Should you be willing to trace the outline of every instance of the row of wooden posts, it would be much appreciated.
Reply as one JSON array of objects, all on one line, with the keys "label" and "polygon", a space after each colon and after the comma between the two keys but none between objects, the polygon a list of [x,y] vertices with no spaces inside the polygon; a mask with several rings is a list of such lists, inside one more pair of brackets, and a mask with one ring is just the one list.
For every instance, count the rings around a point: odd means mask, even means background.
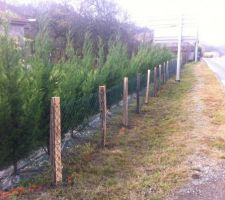
[{"label": "row of wooden posts", "polygon": [[[59,185],[62,181],[62,172],[61,149],[61,124],[60,101],[60,97],[52,97],[51,101],[50,118],[50,159],[52,170],[52,185]],[[101,143],[101,147],[105,147],[106,141],[106,130],[107,132],[106,123],[107,108],[106,89],[106,85],[102,86],[99,86],[99,97],[100,119]],[[158,80],[157,77],[157,67],[154,67],[154,83],[153,81],[154,86],[153,90],[154,92],[154,96],[156,97],[161,86],[161,84],[166,82],[169,78],[169,63],[168,61],[162,65],[158,65]],[[123,115],[122,122],[124,127],[128,127],[129,122],[128,119],[128,77],[124,77],[123,84]],[[141,74],[139,73],[137,74],[136,93],[136,114],[140,113],[140,98]],[[151,75],[151,71],[150,68],[147,72],[147,78],[145,100],[146,105],[149,101],[150,85],[151,81],[150,79]]]}]

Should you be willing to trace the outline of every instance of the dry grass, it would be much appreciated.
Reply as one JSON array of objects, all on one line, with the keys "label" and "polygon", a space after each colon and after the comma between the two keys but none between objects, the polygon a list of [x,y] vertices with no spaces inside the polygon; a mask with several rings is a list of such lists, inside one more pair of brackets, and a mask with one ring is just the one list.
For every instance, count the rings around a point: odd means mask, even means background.
[{"label": "dry grass", "polygon": [[[188,147],[191,151],[185,162],[188,169],[188,183],[181,187],[181,189],[176,190],[170,199],[210,199],[203,197],[206,191],[210,193],[210,189],[215,190],[214,189],[205,187],[204,184],[211,184],[214,180],[215,177],[222,177],[225,155],[224,157],[225,143],[225,96],[224,89],[215,75],[207,66],[203,61],[193,66],[193,74],[195,78],[195,82],[194,86],[183,101],[182,108],[186,110],[187,117],[186,119],[191,126],[183,131],[185,135],[185,141]],[[199,191],[200,195],[189,192],[191,191]],[[199,185],[197,184],[195,179],[199,179]],[[212,181],[212,176],[214,177]]]},{"label": "dry grass", "polygon": [[182,82],[176,83],[172,79],[164,86],[157,98],[152,98],[149,104],[142,107],[142,113],[138,116],[131,110],[130,119],[130,129],[120,128],[120,117],[114,119],[110,126],[108,131],[110,134],[107,147],[103,151],[90,144],[82,145],[71,150],[64,161],[64,172],[66,176],[72,177],[73,185],[67,185],[67,187],[61,187],[43,192],[25,195],[20,197],[22,199],[94,199],[135,199],[139,200],[144,199],[162,199],[183,183],[187,177],[188,169],[184,162],[188,154],[190,154],[191,150],[185,140],[187,136],[186,133],[193,128],[191,119],[189,120],[187,111],[188,105],[184,105],[184,100],[192,90],[196,80],[193,75],[193,65],[188,65],[183,73]]},{"label": "dry grass", "polygon": [[224,158],[225,140],[225,92],[224,87],[216,77],[214,73],[207,67],[205,63],[201,62],[196,70],[198,75],[198,79],[201,79],[202,83],[202,87],[201,88],[196,95],[199,95],[201,99],[203,105],[203,109],[204,119],[209,122],[206,124],[208,125],[203,128],[204,134],[202,134],[203,138],[202,137],[202,142],[208,145],[211,148],[207,148],[208,154],[212,158],[216,160],[218,158]]}]

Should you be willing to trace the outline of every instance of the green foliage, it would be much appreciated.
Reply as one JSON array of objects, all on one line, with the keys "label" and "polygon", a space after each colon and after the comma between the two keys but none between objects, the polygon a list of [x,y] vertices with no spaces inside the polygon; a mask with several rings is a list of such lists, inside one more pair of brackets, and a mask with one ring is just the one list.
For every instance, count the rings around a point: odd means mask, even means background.
[{"label": "green foliage", "polygon": [[47,16],[43,14],[44,15],[39,18],[39,31],[36,37],[35,42],[35,58],[40,60],[44,63],[43,64],[48,66],[50,57],[50,54],[53,47],[53,45],[49,36],[48,35],[48,21]]},{"label": "green foliage", "polygon": [[[53,65],[50,61],[52,48],[52,44],[51,40],[48,35],[47,20],[39,25],[39,32],[36,38],[35,43],[35,53],[31,59],[28,62],[30,66],[29,75],[28,87],[30,92],[29,96],[34,97],[32,104],[31,102],[32,107],[37,107],[32,111],[36,111],[37,115],[30,115],[34,116],[36,123],[32,125],[34,126],[36,131],[35,134],[35,141],[34,145],[35,147],[48,145],[49,131],[49,126],[50,104],[50,100],[53,95],[54,91],[57,87],[57,82],[58,78],[52,74]],[[42,20],[46,18],[44,16]],[[33,93],[33,90],[37,92]]]},{"label": "green foliage", "polygon": [[61,96],[62,126],[63,133],[76,128],[91,116],[97,113],[99,108],[97,91],[100,84],[105,84],[110,91],[107,94],[109,106],[120,100],[122,91],[122,81],[124,76],[134,77],[138,71],[146,73],[147,69],[159,64],[170,59],[172,56],[168,50],[159,48],[153,46],[141,45],[136,53],[129,57],[127,45],[121,41],[120,37],[113,38],[106,44],[102,38],[98,37],[98,50],[95,57],[92,38],[90,33],[86,33],[81,56],[73,49],[73,38],[70,30],[67,34],[67,45],[65,53],[58,63],[51,62],[51,55],[53,44],[49,36],[47,26],[48,21],[44,17],[41,21],[39,28],[39,32],[35,41],[35,54],[27,60],[22,62],[22,57],[19,50],[15,46],[13,42],[8,36],[7,32],[2,36],[0,36],[0,87],[1,91],[0,96],[0,151],[1,155],[0,162],[0,167],[13,163],[27,155],[30,151],[42,146],[48,146],[49,133],[50,105],[50,100],[52,96]]},{"label": "green foliage", "polygon": [[70,29],[66,36],[67,42],[65,53],[66,53],[66,59],[70,60],[74,58],[75,52],[73,46],[73,40],[71,34],[71,32]]},{"label": "green foliage", "polygon": [[140,72],[144,72],[148,69],[152,69],[156,66],[171,59],[172,57],[172,53],[165,48],[154,47],[144,44],[142,44],[139,48],[139,49],[136,55],[133,55],[131,61],[131,67],[133,70],[134,73],[136,69],[137,70]]},{"label": "green foliage", "polygon": [[105,58],[104,46],[105,46],[103,41],[101,37],[98,37],[98,59],[97,57],[98,61],[97,66],[100,68],[102,68],[104,64]]},{"label": "green foliage", "polygon": [[[61,97],[62,107],[62,128],[64,132],[70,130],[72,130],[77,127],[82,123],[87,121],[90,116],[97,113],[99,109],[98,102],[98,95],[97,93],[99,85],[106,85],[108,90],[107,97],[108,106],[114,104],[121,99],[122,89],[122,81],[124,76],[129,76],[129,91],[134,91],[136,87],[136,81],[135,77],[137,72],[146,73],[147,69],[152,68],[156,65],[171,59],[172,55],[167,49],[163,48],[163,49],[149,45],[141,45],[136,54],[133,54],[132,58],[129,58],[126,45],[122,43],[119,37],[114,40],[110,40],[108,45],[108,52],[105,57],[103,40],[99,37],[98,44],[98,50],[99,48],[97,67],[93,65],[89,66],[91,62],[86,62],[88,61],[93,60],[93,50],[91,47],[90,37],[86,35],[86,40],[83,46],[83,58],[73,54],[73,58],[54,66],[53,74],[58,74],[60,77],[58,89],[55,93],[56,95]],[[145,75],[142,79],[142,83],[145,83]]]},{"label": "green foliage", "polygon": [[16,169],[16,161],[22,157],[26,152],[30,150],[30,146],[29,141],[31,138],[27,131],[26,122],[27,122],[26,115],[26,103],[23,101],[27,93],[24,81],[26,77],[26,70],[20,59],[21,52],[15,45],[13,41],[9,36],[8,31],[8,27],[7,23],[4,23],[3,26],[4,33],[0,37],[0,92],[0,142],[1,140],[0,149],[0,162],[2,166],[13,163]]},{"label": "green foliage", "polygon": [[128,70],[129,64],[129,59],[126,45],[121,42],[119,38],[118,37],[115,41],[111,40],[110,39],[108,47],[109,45],[108,56],[107,54],[105,65],[104,63],[103,67],[100,72],[101,73],[100,82],[102,84],[106,84],[108,88],[113,87],[111,86],[115,85],[120,82]]},{"label": "green foliage", "polygon": [[94,62],[93,45],[91,38],[91,35],[88,31],[85,35],[84,43],[83,45],[82,54],[83,58],[82,59],[82,63],[83,67],[88,68],[86,69],[90,69],[93,68]]},{"label": "green foliage", "polygon": [[22,51],[17,48],[14,42],[10,37],[8,33],[7,22],[4,27],[5,32],[0,37],[0,89],[1,87],[0,100],[0,151],[1,155],[0,162],[0,166],[2,167],[13,163],[16,171],[16,162],[32,151],[41,146],[45,146],[48,144],[49,130],[49,117],[50,99],[53,94],[53,90],[57,89],[57,78],[52,75],[52,65],[49,61],[50,54],[52,45],[48,36],[46,25],[40,26],[40,30],[35,42],[36,47],[35,55],[25,62],[22,58]]}]

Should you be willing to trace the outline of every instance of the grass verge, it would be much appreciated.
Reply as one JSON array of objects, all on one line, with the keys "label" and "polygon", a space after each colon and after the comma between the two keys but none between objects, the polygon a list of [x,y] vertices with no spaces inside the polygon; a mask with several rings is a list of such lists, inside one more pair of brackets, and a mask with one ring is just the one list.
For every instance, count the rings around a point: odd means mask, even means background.
[{"label": "grass verge", "polygon": [[68,152],[64,159],[64,173],[67,178],[68,185],[45,191],[20,196],[20,199],[99,199],[153,199],[151,200],[161,199],[170,194],[173,189],[181,185],[187,176],[187,168],[183,163],[190,150],[185,143],[185,136],[184,132],[191,128],[191,123],[187,120],[187,113],[182,106],[183,100],[191,90],[195,80],[193,76],[193,65],[187,65],[184,70],[182,80],[179,84],[172,80],[168,81],[167,85],[164,85],[157,98],[151,98],[149,104],[142,107],[142,112],[138,115],[134,113],[132,107],[129,118],[130,128],[126,129],[120,126],[120,117],[115,117],[110,123],[108,130],[109,135],[106,149],[99,149],[93,144],[88,144],[76,147]]}]

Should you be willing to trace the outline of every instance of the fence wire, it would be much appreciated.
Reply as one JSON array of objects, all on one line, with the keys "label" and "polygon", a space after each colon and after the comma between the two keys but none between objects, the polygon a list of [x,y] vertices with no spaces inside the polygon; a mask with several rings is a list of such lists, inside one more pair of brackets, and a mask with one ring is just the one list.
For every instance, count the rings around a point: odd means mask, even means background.
[{"label": "fence wire", "polygon": [[65,133],[70,132],[77,129],[79,130],[85,127],[89,121],[89,118],[99,112],[99,102],[98,93],[95,93],[88,96],[83,97],[79,99],[73,99],[67,102],[62,99],[61,101],[62,125],[62,133]]},{"label": "fence wire", "polygon": [[[72,99],[66,102],[62,98],[61,101],[62,125],[62,133],[72,132],[81,130],[89,124],[91,119],[96,120],[92,118],[99,113],[99,97],[97,92],[87,96],[77,99]],[[122,105],[123,93],[123,80],[120,81],[122,82],[108,89],[106,93],[107,103],[107,109],[110,110],[117,105]],[[135,102],[137,85],[137,77],[128,77],[128,87],[129,103]],[[147,81],[147,70],[145,74],[142,73],[140,77],[140,95],[141,99],[140,104],[143,105],[144,101],[145,90]],[[171,60],[168,65],[168,79],[175,75],[176,71],[176,60]],[[153,86],[154,82],[154,68],[152,68],[150,76],[150,91],[149,95],[154,96]],[[167,81],[165,80],[164,82],[159,80],[160,75],[159,67],[157,67],[157,75],[158,91],[162,85]],[[163,72],[165,72],[162,64],[161,71],[161,76],[163,80]]]},{"label": "fence wire", "polygon": [[[98,92],[82,97],[78,99],[71,99],[68,101],[62,98],[60,99],[61,105],[61,128],[63,137],[62,142],[62,150],[72,147],[77,144],[85,143],[87,141],[82,139],[88,137],[91,139],[90,134],[94,134],[99,132],[100,123],[99,112],[99,96]],[[107,117],[115,116],[120,113],[121,117],[122,116],[123,94],[123,79],[119,84],[107,89],[106,95],[107,101],[107,108],[112,115]],[[48,158],[46,151],[42,150],[35,154],[30,156],[27,160],[25,165],[19,168],[20,171],[26,171],[26,166],[39,166],[41,171],[48,168],[44,167]],[[129,104],[135,107],[136,101],[137,77],[128,77],[128,100]],[[146,73],[142,73],[140,77],[140,106],[144,105],[144,99],[146,90],[147,78],[147,70]],[[176,60],[169,61],[168,72],[168,79],[174,76],[176,72]],[[149,96],[154,96],[153,86],[154,84],[154,68],[151,68],[150,79],[150,89]],[[159,80],[159,67],[157,67],[157,72],[158,90],[159,88],[159,84],[163,85],[166,81],[162,83]],[[112,121],[107,119],[107,123],[111,126],[115,125],[109,122]],[[70,133],[71,137],[67,138],[67,133]],[[42,160],[42,164],[38,163]],[[98,89],[96,87],[96,92]],[[97,142],[96,140],[92,142]],[[23,179],[21,175],[21,180]],[[162,70],[163,73],[163,67]]]}]

